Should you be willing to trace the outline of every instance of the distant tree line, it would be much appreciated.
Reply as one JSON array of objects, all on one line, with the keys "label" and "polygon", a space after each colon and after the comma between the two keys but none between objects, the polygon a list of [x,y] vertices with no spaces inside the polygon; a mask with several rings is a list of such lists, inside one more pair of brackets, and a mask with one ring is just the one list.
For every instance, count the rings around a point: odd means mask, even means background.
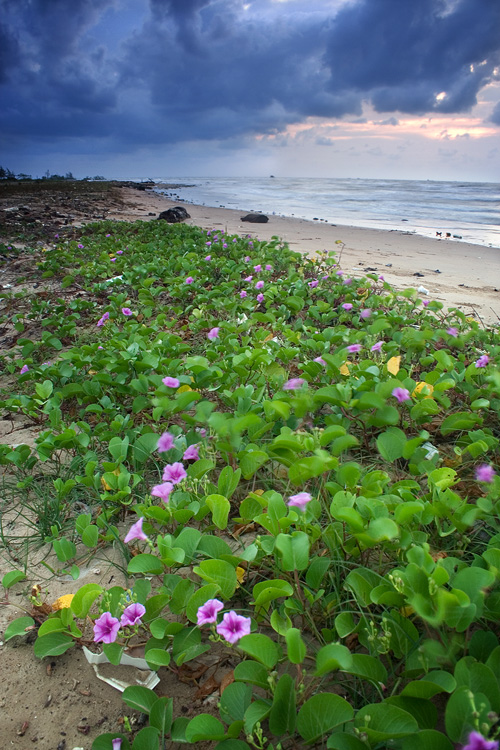
[{"label": "distant tree line", "polygon": [[[20,173],[16,174],[9,169],[2,166],[0,166],[0,180],[10,180],[23,181],[37,179],[56,181],[75,181],[77,180],[70,171],[63,175],[51,174],[48,169],[41,178],[33,178],[30,174]],[[106,177],[99,175],[92,177],[85,177],[80,181],[106,181]]]}]

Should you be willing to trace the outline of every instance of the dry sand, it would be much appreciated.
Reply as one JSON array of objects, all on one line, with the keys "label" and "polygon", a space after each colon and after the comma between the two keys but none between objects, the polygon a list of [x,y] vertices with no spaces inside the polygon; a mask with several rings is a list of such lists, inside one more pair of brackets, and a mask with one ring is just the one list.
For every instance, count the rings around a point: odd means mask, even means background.
[{"label": "dry sand", "polygon": [[367,268],[374,269],[398,289],[425,287],[429,291],[428,298],[442,302],[446,308],[457,308],[488,325],[500,324],[500,249],[471,244],[453,239],[428,238],[399,230],[388,231],[362,228],[270,215],[268,224],[254,224],[240,221],[246,212],[232,209],[209,207],[175,202],[150,190],[140,191],[129,188],[121,188],[125,204],[122,210],[109,213],[107,217],[123,220],[151,219],[149,212],[157,213],[175,205],[183,206],[192,217],[185,223],[199,226],[205,229],[223,229],[231,234],[247,234],[263,240],[276,236],[288,243],[291,249],[312,255],[323,250],[339,249],[335,242],[340,239],[345,245],[341,258],[341,268],[355,276],[363,276]]}]

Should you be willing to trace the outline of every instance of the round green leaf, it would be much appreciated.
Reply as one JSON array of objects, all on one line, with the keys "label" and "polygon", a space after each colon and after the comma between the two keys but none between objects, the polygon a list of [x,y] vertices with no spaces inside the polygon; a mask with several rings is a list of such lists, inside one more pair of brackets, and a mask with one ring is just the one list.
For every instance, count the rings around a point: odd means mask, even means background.
[{"label": "round green leaf", "polygon": [[297,718],[297,730],[302,738],[307,742],[317,741],[335,727],[350,721],[354,715],[354,710],[348,702],[339,696],[332,693],[318,693],[306,701],[299,711]]}]

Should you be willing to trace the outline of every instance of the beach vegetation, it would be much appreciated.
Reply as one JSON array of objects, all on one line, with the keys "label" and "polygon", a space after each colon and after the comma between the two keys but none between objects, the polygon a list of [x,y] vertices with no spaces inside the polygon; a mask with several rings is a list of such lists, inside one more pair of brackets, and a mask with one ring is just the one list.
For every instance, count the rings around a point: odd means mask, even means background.
[{"label": "beach vegetation", "polygon": [[[449,750],[469,741],[468,747],[498,747],[500,704],[500,509],[499,442],[500,384],[498,332],[435,300],[423,300],[417,289],[397,290],[376,273],[350,278],[338,265],[342,242],[311,259],[291,250],[276,237],[269,241],[155,221],[130,223],[100,221],[32,250],[30,280],[37,279],[45,293],[27,296],[4,290],[0,322],[14,331],[14,344],[0,355],[5,379],[0,402],[4,417],[33,429],[32,443],[0,445],[2,472],[0,536],[12,569],[2,578],[7,604],[14,608],[12,592],[24,593],[24,604],[3,635],[7,643],[35,629],[34,654],[47,660],[83,646],[103,651],[113,665],[138,644],[150,669],[177,676],[182,668],[217,663],[212,675],[218,703],[190,718],[177,712],[175,694],[159,697],[148,687],[131,686],[122,694],[126,707],[146,714],[149,724],[136,732],[129,726],[94,739],[94,750],[157,748],[206,742],[218,750],[312,747],[340,750]],[[72,581],[71,592],[50,605],[30,562],[42,549],[47,582]],[[89,560],[105,557],[122,583],[84,583],[83,571]]]}]

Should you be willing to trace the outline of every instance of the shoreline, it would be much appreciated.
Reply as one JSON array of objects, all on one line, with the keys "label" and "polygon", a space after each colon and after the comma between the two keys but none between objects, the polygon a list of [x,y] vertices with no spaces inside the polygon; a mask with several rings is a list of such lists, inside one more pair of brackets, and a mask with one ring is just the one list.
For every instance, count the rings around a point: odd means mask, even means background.
[{"label": "shoreline", "polygon": [[174,200],[152,190],[139,191],[129,187],[120,187],[124,204],[121,210],[111,210],[106,218],[120,220],[151,220],[150,212],[157,214],[173,206],[182,206],[191,216],[184,223],[206,229],[222,229],[230,234],[245,234],[261,240],[269,240],[276,236],[288,244],[291,249],[312,256],[325,250],[336,250],[339,258],[342,241],[341,268],[352,275],[361,276],[369,272],[377,272],[398,289],[425,287],[429,293],[420,296],[441,301],[445,309],[455,307],[484,324],[493,325],[500,323],[500,258],[498,249],[464,242],[422,236],[399,229],[383,230],[331,224],[292,217],[269,215],[269,223],[257,224],[240,221],[246,211],[227,208],[210,207]]}]

